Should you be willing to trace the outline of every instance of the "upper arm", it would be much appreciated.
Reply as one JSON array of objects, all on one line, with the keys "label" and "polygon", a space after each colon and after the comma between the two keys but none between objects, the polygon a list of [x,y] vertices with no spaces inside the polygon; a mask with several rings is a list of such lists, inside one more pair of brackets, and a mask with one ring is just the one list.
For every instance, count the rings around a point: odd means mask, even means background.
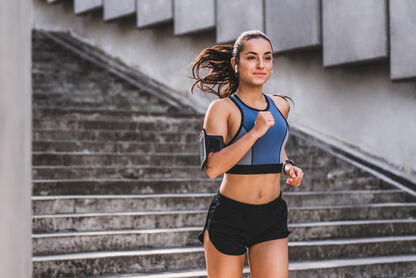
[{"label": "upper arm", "polygon": [[203,128],[205,128],[207,134],[212,135],[218,135],[223,136],[224,143],[227,135],[227,122],[229,114],[226,101],[223,99],[218,99],[211,102],[206,112],[204,120]]}]

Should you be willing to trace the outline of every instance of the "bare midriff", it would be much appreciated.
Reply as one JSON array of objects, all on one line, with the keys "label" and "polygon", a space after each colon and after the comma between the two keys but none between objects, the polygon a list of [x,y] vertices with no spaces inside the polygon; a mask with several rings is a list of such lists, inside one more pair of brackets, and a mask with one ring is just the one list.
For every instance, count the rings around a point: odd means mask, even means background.
[{"label": "bare midriff", "polygon": [[220,193],[230,198],[244,203],[253,204],[265,204],[277,198],[280,194],[280,181],[281,173],[251,174],[231,174],[225,173],[219,189]]}]

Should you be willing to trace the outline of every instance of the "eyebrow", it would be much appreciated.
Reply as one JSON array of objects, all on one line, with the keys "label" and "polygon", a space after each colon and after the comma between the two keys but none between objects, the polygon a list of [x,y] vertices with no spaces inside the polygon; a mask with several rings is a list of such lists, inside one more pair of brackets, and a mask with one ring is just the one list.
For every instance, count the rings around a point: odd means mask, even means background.
[{"label": "eyebrow", "polygon": [[[256,54],[258,53],[251,51],[247,52],[245,55],[252,54],[258,55]],[[269,51],[267,52],[264,53],[266,54],[273,54]]]}]

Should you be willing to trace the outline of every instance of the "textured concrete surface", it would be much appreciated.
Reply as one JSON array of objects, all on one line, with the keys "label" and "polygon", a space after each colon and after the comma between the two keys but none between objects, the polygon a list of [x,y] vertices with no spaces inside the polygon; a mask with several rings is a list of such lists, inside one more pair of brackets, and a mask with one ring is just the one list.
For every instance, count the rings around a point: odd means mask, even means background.
[{"label": "textured concrete surface", "polygon": [[321,46],[321,26],[320,22],[321,16],[321,8],[319,0],[299,0],[295,1],[291,0],[265,0],[265,30],[272,42],[274,52],[279,52],[303,48]]},{"label": "textured concrete surface", "polygon": [[137,0],[137,27],[147,27],[160,24],[165,23],[173,19],[173,0]]},{"label": "textured concrete surface", "polygon": [[109,20],[114,19],[125,16],[135,14],[136,12],[136,0],[125,0],[121,1],[117,0],[103,0],[104,20]]},{"label": "textured concrete surface", "polygon": [[322,0],[322,15],[323,49],[324,56],[323,61],[324,66],[343,65],[341,64],[371,61],[388,57],[387,9],[387,0],[351,0],[347,1],[341,0]]},{"label": "textured concrete surface", "polygon": [[83,13],[96,9],[101,8],[103,5],[103,0],[74,0],[73,5],[75,14],[79,14]]},{"label": "textured concrete surface", "polygon": [[31,169],[32,164],[31,153],[32,120],[31,107],[32,101],[31,56],[31,30],[33,22],[33,1],[19,0],[12,1],[0,1],[0,147],[0,261],[1,277],[11,277],[28,278],[32,277],[32,250],[31,227],[32,216],[31,209],[32,182]]},{"label": "textured concrete surface", "polygon": [[390,40],[390,58],[391,78],[395,79],[412,78],[416,77],[416,15],[416,1],[410,0],[390,0],[389,4]]},{"label": "textured concrete surface", "polygon": [[242,32],[250,30],[257,30],[264,31],[264,17],[263,0],[230,0],[226,1],[216,0],[216,20],[217,24],[216,35],[216,42],[218,43],[233,42],[240,34]]},{"label": "textured concrete surface", "polygon": [[201,31],[214,28],[216,26],[215,21],[215,0],[174,0],[174,31],[175,35],[179,35]]}]

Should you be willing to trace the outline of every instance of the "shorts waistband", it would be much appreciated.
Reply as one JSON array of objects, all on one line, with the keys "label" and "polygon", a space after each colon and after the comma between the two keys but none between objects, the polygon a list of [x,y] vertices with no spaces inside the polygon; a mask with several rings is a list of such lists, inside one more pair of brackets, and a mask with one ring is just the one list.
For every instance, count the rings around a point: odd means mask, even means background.
[{"label": "shorts waistband", "polygon": [[238,201],[230,198],[220,193],[219,188],[217,191],[216,197],[219,201],[221,203],[226,203],[232,205],[243,207],[252,208],[263,208],[272,206],[274,204],[281,202],[282,198],[282,191],[280,191],[280,193],[278,197],[271,201],[267,203],[261,204],[251,204],[243,202]]}]

